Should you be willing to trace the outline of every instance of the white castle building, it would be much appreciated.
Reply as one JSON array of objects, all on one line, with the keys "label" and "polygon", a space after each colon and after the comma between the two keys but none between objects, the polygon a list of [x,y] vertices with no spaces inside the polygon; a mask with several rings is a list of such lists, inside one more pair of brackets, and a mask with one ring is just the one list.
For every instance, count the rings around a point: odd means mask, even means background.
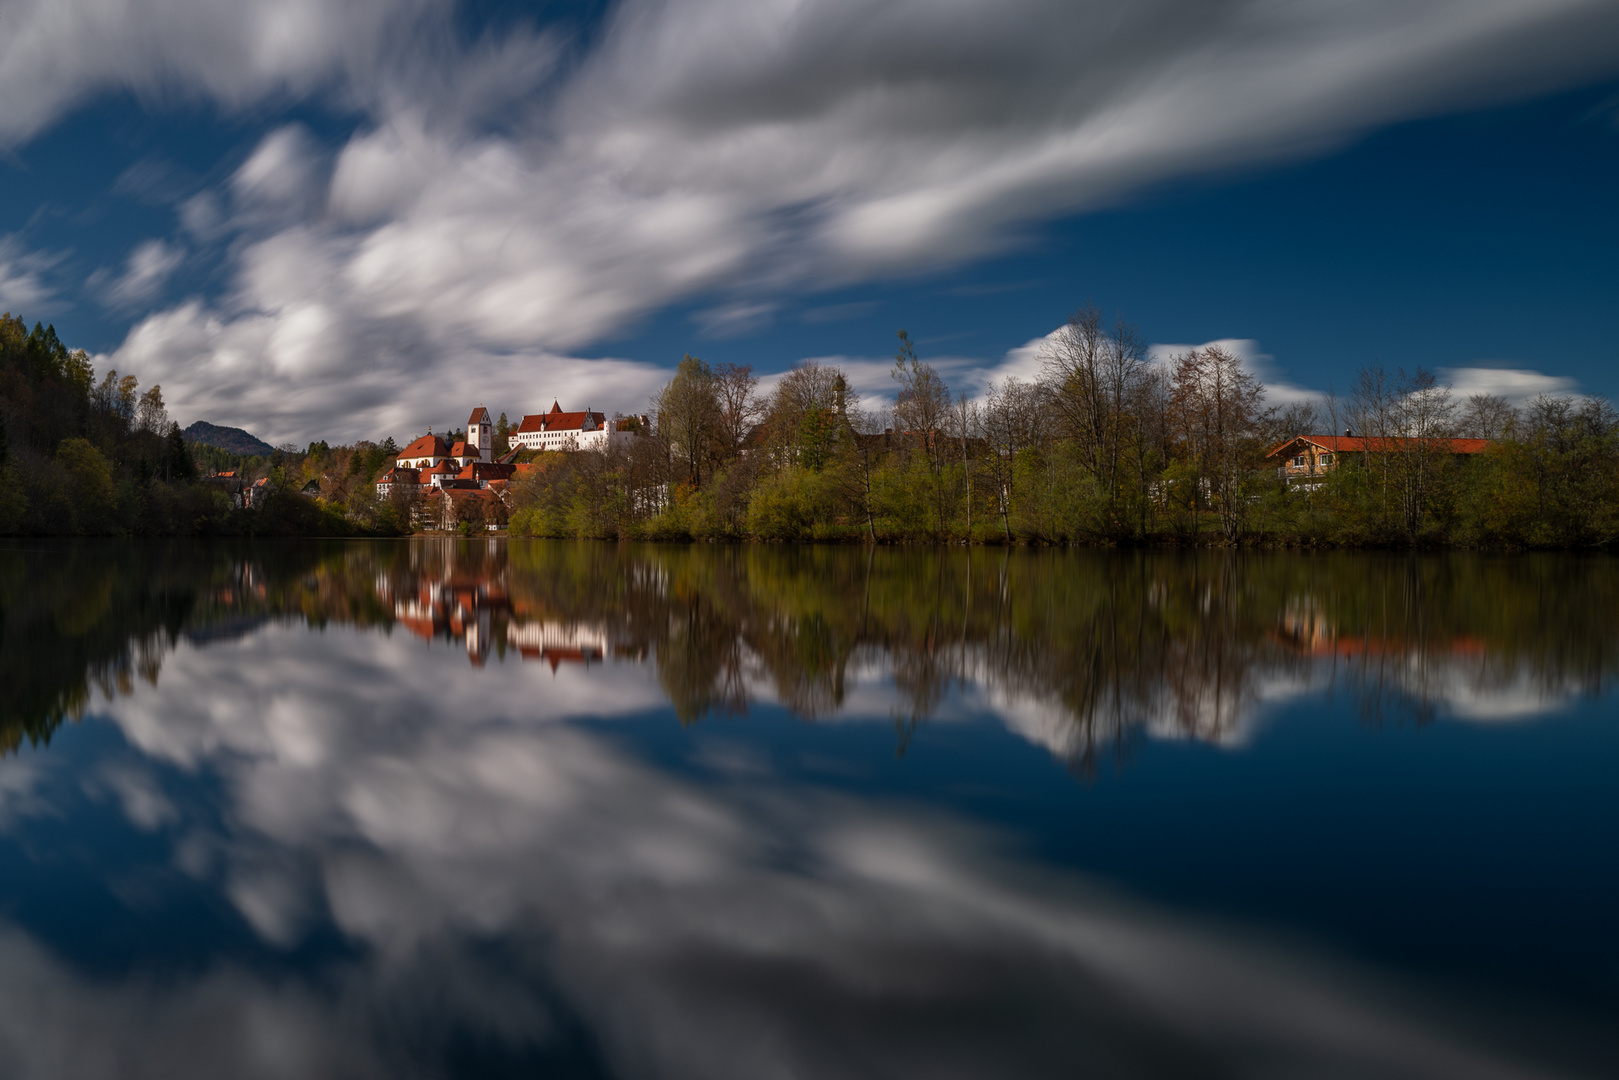
[{"label": "white castle building", "polygon": [[610,421],[603,413],[591,411],[565,412],[555,400],[551,410],[542,414],[524,416],[517,429],[510,437],[512,442],[531,450],[603,450],[634,438],[634,432],[626,421]]}]

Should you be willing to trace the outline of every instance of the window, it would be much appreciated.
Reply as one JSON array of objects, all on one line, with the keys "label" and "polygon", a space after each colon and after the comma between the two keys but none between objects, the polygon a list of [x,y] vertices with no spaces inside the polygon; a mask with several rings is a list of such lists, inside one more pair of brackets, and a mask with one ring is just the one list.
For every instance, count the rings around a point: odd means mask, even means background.
[{"label": "window", "polygon": [[1319,464],[1324,465],[1328,465],[1332,464],[1333,456],[1331,453],[1323,453],[1319,459]]},{"label": "window", "polygon": [[1305,467],[1308,463],[1308,458],[1304,455],[1298,455],[1293,460],[1293,467]]}]

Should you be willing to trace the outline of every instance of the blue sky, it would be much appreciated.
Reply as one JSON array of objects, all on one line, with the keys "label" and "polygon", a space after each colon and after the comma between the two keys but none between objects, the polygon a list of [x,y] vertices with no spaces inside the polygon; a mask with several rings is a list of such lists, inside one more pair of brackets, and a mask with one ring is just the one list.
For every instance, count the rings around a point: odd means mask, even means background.
[{"label": "blue sky", "polygon": [[638,411],[685,351],[775,374],[803,357],[836,358],[877,403],[900,326],[959,388],[1038,369],[1038,340],[1086,300],[1131,319],[1161,347],[1235,340],[1280,399],[1349,383],[1360,363],[1439,369],[1462,391],[1619,390],[1619,8],[1610,3],[1495,0],[1345,5],[1181,2],[630,0],[604,5],[278,0],[235,6],[191,0],[14,0],[0,4],[0,308],[47,321],[109,365],[162,384],[175,418],[241,425],[275,441],[377,437],[457,423],[479,402],[513,414],[550,405]]}]

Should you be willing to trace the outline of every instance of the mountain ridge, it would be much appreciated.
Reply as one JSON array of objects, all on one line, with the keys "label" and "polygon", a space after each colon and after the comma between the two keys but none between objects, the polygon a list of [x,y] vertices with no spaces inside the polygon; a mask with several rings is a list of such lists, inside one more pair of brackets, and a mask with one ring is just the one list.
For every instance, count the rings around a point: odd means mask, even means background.
[{"label": "mountain ridge", "polygon": [[186,441],[215,447],[231,453],[243,455],[269,455],[275,448],[242,428],[215,425],[199,420],[184,429],[182,434]]}]

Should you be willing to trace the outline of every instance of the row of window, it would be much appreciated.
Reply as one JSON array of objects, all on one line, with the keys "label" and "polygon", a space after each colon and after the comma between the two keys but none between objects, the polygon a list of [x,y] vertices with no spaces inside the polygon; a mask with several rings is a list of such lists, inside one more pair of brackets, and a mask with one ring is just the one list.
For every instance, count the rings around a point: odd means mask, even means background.
[{"label": "row of window", "polygon": [[[1309,463],[1308,455],[1299,455],[1294,458],[1292,463],[1294,467],[1300,468],[1307,467]],[[1331,453],[1324,453],[1319,456],[1318,463],[1323,466],[1332,464],[1333,456]]]}]

